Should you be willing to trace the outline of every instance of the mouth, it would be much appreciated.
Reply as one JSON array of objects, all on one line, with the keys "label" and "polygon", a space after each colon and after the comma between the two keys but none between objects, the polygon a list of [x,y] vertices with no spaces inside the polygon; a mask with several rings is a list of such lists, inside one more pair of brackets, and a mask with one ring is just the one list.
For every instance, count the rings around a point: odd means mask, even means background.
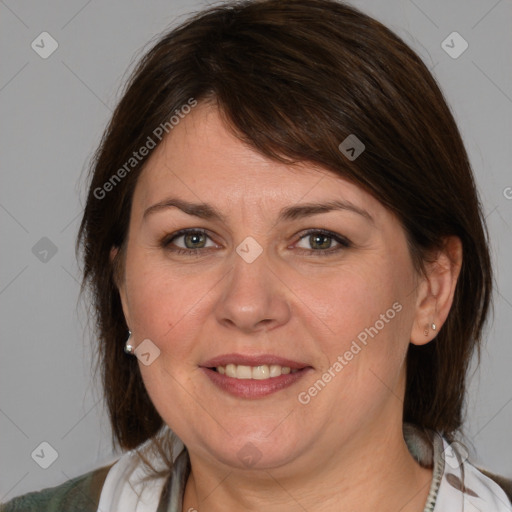
[{"label": "mouth", "polygon": [[259,356],[245,356],[237,354],[227,354],[210,360],[199,366],[216,387],[233,396],[249,399],[261,398],[293,385],[313,369],[310,365],[296,361],[269,355]]},{"label": "mouth", "polygon": [[260,380],[264,380],[270,378],[274,378],[289,374],[299,372],[297,368],[292,369],[287,366],[283,366],[274,364],[268,365],[267,364],[256,366],[238,365],[231,363],[224,366],[220,366],[208,368],[222,375],[226,375],[228,377],[243,380],[249,379]]}]

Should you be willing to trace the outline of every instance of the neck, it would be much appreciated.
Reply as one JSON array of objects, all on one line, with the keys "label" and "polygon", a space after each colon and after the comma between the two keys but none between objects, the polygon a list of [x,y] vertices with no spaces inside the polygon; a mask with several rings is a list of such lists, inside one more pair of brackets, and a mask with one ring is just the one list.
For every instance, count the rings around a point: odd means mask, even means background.
[{"label": "neck", "polygon": [[423,512],[432,479],[432,470],[421,467],[412,457],[403,438],[401,424],[385,430],[380,427],[360,431],[340,450],[328,450],[304,456],[292,464],[272,469],[242,470],[212,465],[190,453],[191,471],[186,487],[183,504],[183,512],[191,509],[213,511],[237,510],[276,512],[296,511],[302,509],[311,512],[358,511]]}]

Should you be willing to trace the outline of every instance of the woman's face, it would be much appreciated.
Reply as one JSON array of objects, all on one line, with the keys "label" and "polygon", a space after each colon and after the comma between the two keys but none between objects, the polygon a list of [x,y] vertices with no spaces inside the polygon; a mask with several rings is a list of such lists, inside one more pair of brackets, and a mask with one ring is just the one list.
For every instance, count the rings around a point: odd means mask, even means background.
[{"label": "woman's face", "polygon": [[418,288],[421,282],[413,267],[403,229],[395,217],[364,190],[323,169],[303,164],[292,167],[267,159],[235,138],[223,123],[215,107],[200,104],[178,124],[151,157],[136,186],[133,199],[123,278],[120,289],[124,312],[136,346],[145,341],[138,353],[140,370],[149,395],[162,418],[196,456],[237,467],[273,468],[325,459],[391,427],[401,426],[405,372],[404,362],[413,327],[418,323]]}]

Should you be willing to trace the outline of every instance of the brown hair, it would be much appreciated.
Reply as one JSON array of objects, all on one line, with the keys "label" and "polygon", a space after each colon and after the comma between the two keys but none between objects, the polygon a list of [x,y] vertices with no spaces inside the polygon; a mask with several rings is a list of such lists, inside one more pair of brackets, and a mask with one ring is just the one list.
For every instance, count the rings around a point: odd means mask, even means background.
[{"label": "brown hair", "polygon": [[[109,254],[112,246],[124,247],[134,186],[151,152],[128,171],[126,165],[135,151],[155,137],[155,130],[169,119],[191,100],[215,102],[237,136],[260,153],[281,162],[313,162],[362,187],[395,213],[405,230],[416,267],[420,271],[430,249],[442,247],[444,237],[455,234],[463,243],[463,260],[451,312],[436,339],[424,346],[410,345],[407,356],[407,378],[403,420],[442,432],[449,439],[462,425],[466,373],[473,351],[478,347],[491,300],[492,277],[486,229],[469,162],[458,128],[436,81],[417,54],[385,26],[352,7],[330,0],[268,0],[231,3],[207,9],[162,36],[141,60],[130,79],[94,157],[87,201],[77,240],[77,250],[83,248],[83,290],[89,284],[96,313],[102,380],[115,441],[124,449],[132,449],[156,435],[164,424],[145,390],[136,359],[123,353],[127,330]],[[349,134],[354,134],[365,144],[365,152],[351,162],[337,147]],[[122,179],[113,181],[113,175],[125,165]]]}]

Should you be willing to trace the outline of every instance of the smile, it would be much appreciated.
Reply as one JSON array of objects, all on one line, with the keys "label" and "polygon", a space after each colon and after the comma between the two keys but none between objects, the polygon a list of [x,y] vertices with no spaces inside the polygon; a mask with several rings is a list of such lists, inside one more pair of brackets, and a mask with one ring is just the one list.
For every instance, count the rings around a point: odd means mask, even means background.
[{"label": "smile", "polygon": [[299,369],[292,369],[287,366],[276,365],[278,364],[252,366],[242,365],[238,365],[231,363],[224,366],[217,366],[215,369],[219,374],[238,379],[247,379],[262,380],[270,378],[274,378],[292,373],[296,373]]}]

